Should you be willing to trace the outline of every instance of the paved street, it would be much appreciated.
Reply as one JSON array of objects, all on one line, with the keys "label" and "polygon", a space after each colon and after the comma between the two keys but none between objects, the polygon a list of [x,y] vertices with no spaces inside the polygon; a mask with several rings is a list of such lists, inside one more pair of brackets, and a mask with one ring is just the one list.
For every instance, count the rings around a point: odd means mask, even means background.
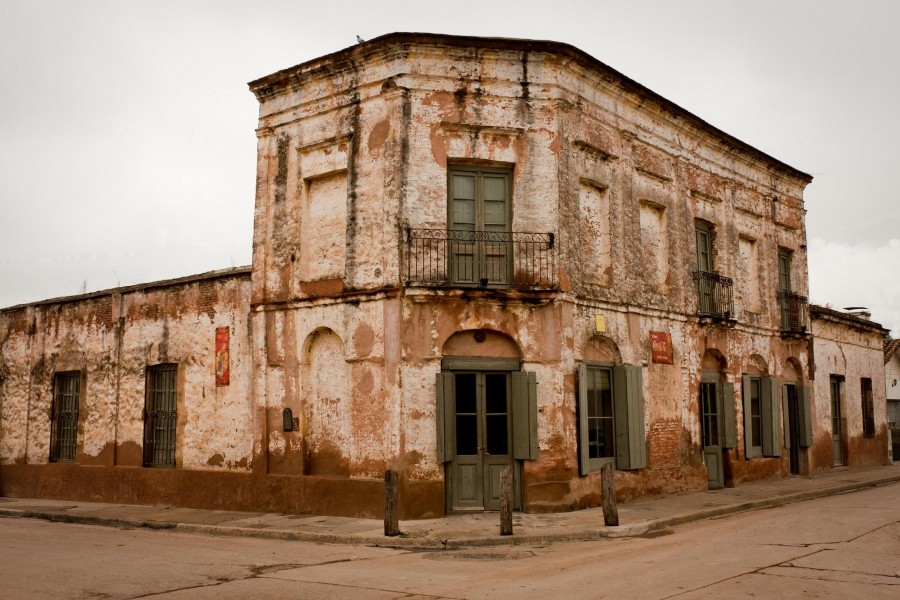
[{"label": "paved street", "polygon": [[223,598],[557,598],[566,597],[635,599],[762,598],[900,598],[900,484],[896,484],[713,520],[691,523],[642,537],[583,542],[438,551],[415,551],[178,533],[170,530],[122,529],[24,519],[0,519],[0,598]]}]

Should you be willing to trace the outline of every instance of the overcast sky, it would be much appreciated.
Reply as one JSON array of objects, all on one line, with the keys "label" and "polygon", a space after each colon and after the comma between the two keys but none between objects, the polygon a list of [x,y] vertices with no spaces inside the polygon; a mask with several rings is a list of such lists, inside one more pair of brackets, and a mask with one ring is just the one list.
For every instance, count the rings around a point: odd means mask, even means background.
[{"label": "overcast sky", "polygon": [[815,177],[806,192],[811,301],[839,308],[856,304],[871,307],[874,318],[900,336],[900,215],[895,175],[900,169],[900,1],[608,1],[415,2],[343,1],[80,1],[0,0],[0,307],[54,297],[250,264],[258,105],[245,82],[354,44],[356,34],[368,39],[395,31],[548,39],[572,44],[736,137]]}]

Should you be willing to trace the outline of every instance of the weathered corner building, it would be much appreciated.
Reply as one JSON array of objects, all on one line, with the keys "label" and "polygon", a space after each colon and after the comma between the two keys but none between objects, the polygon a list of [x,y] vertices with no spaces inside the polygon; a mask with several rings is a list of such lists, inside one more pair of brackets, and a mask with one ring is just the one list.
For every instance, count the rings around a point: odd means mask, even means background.
[{"label": "weathered corner building", "polygon": [[803,191],[811,177],[741,142],[571,46],[560,43],[394,33],[251,82],[260,107],[252,274],[242,270],[159,285],[18,307],[0,313],[0,485],[3,493],[362,515],[380,514],[384,469],[400,471],[402,516],[409,518],[497,507],[500,468],[512,466],[516,505],[527,511],[571,510],[599,503],[598,468],[612,461],[621,498],[736,485],[759,478],[812,472],[835,464],[882,464],[886,459],[883,392],[872,395],[875,442],[869,444],[856,411],[847,410],[840,445],[832,440],[828,377],[881,377],[864,364],[881,329],[822,313],[816,320],[831,349],[850,342],[862,348],[852,364],[816,368],[809,318]]}]

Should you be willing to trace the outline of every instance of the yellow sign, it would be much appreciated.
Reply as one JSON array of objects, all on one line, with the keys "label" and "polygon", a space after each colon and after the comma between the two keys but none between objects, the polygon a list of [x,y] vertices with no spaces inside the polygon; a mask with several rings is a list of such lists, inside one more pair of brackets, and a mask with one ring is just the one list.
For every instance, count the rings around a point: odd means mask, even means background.
[{"label": "yellow sign", "polygon": [[605,317],[602,315],[595,315],[595,326],[596,332],[602,333],[606,333],[606,326]]}]

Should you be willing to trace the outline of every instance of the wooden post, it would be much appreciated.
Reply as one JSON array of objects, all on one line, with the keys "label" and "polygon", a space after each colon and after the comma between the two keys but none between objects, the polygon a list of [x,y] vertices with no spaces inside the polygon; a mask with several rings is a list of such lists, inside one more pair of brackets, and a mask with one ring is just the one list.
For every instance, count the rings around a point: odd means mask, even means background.
[{"label": "wooden post", "polygon": [[609,462],[602,465],[601,472],[601,481],[602,503],[604,518],[604,522],[606,526],[619,526],[619,520],[615,495],[614,472],[613,463]]},{"label": "wooden post", "polygon": [[399,523],[398,481],[398,475],[396,471],[392,470],[386,470],[384,478],[385,484],[384,528],[384,536],[397,536],[400,534]]},{"label": "wooden post", "polygon": [[512,506],[512,469],[509,465],[502,467],[500,474],[500,534],[504,536],[513,534]]}]

